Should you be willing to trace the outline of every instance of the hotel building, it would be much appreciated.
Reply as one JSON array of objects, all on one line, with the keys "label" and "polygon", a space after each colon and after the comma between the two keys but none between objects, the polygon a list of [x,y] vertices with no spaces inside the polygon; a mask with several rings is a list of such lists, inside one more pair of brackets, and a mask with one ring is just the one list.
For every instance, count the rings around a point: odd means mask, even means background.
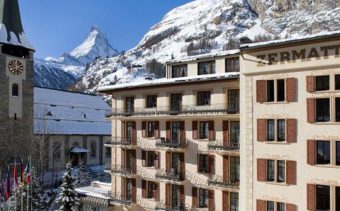
[{"label": "hotel building", "polygon": [[240,166],[239,139],[240,130],[239,113],[239,50],[192,57],[176,61],[172,61],[167,64],[167,78],[145,81],[141,83],[121,84],[103,88],[100,91],[112,95],[112,140],[105,145],[112,148],[112,167],[106,170],[112,174],[112,197],[111,204],[115,205],[113,210],[189,210],[193,209],[206,210],[235,211],[239,210],[239,186],[240,182],[239,173]]},{"label": "hotel building", "polygon": [[240,210],[245,211],[253,210],[262,211],[330,210],[335,211],[340,210],[340,49],[340,33],[327,34],[329,35],[307,37],[302,39],[277,41],[259,44],[248,44],[241,47],[240,59],[241,73],[240,77],[241,97],[241,145],[240,149],[241,161]]}]

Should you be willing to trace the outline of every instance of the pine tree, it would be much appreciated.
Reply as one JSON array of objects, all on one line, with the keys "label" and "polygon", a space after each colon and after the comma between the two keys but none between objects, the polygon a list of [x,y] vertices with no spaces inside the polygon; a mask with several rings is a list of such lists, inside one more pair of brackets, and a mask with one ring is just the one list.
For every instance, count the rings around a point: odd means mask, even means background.
[{"label": "pine tree", "polygon": [[92,179],[92,177],[88,168],[88,167],[82,164],[80,164],[78,171],[78,172],[75,179],[76,179],[75,184],[76,187],[82,187],[90,184]]},{"label": "pine tree", "polygon": [[61,186],[61,192],[58,197],[57,202],[61,204],[61,206],[59,209],[59,211],[71,211],[73,210],[75,205],[76,205],[76,200],[78,200],[76,194],[75,190],[73,185],[74,185],[75,180],[72,176],[71,173],[71,169],[70,165],[67,165],[66,167],[66,171],[63,177],[63,182]]},{"label": "pine tree", "polygon": [[32,210],[35,211],[39,211],[46,210],[47,208],[47,200],[44,195],[44,190],[43,185],[37,173],[34,168],[31,169],[32,179],[31,187],[32,201]]}]

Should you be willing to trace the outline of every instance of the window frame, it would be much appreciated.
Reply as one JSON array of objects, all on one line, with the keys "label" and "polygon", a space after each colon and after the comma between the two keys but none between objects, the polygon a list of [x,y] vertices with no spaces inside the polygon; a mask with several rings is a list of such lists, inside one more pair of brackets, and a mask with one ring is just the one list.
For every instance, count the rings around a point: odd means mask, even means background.
[{"label": "window frame", "polygon": [[340,141],[335,141],[335,156],[336,154],[335,159],[335,164],[336,166],[340,166]]},{"label": "window frame", "polygon": [[[226,73],[233,72],[240,72],[240,64],[239,57],[229,57],[231,58],[226,58],[225,61],[225,71]],[[229,60],[231,63],[228,64]],[[229,69],[230,67],[230,71]]]},{"label": "window frame", "polygon": [[[287,82],[286,78],[277,78],[279,79],[275,79],[265,80],[266,84],[265,89],[265,103],[286,103],[287,101]],[[283,83],[282,92],[283,90],[283,99],[280,100],[279,97],[279,81],[282,81]],[[269,101],[269,94],[271,99]],[[272,88],[272,90],[268,90],[271,89]],[[273,84],[268,84],[271,83]],[[269,87],[270,86],[271,86],[273,87]]]},{"label": "window frame", "polygon": [[[199,106],[204,106],[211,105],[211,98],[212,92],[210,91],[198,91],[196,94],[196,105]],[[202,100],[204,101],[201,101]]]},{"label": "window frame", "polygon": [[[318,190],[320,190],[320,188],[323,188],[328,189],[328,194],[329,200],[328,198],[329,210],[331,207],[331,188],[330,186],[322,185],[316,185],[315,190],[315,206],[317,207],[315,207],[318,211],[319,209],[322,210],[317,206],[320,205],[321,205],[318,199],[320,196],[318,196],[318,192],[319,194]],[[321,203],[323,204],[327,203],[327,199],[323,202],[325,203]],[[322,196],[321,194],[321,199],[323,197],[328,197],[326,196]]]},{"label": "window frame", "polygon": [[90,144],[90,154],[89,152],[90,156],[90,159],[96,159],[97,157],[97,145],[96,141],[91,141]]},{"label": "window frame", "polygon": [[[331,142],[327,140],[316,140],[315,144],[316,152],[316,165],[331,165]],[[327,144],[328,146],[328,155],[329,161],[325,160],[326,155],[325,154],[325,148]],[[323,161],[322,163],[321,158],[319,159],[318,151],[319,153],[321,149],[323,153]],[[322,149],[319,148],[320,145],[320,148],[322,144]]]},{"label": "window frame", "polygon": [[229,133],[230,140],[230,143],[234,145],[235,144],[239,145],[240,143],[240,121],[230,121],[229,123],[230,133],[229,131],[230,135]]},{"label": "window frame", "polygon": [[228,95],[228,113],[239,113],[240,107],[240,90],[238,89],[230,89],[227,91]]},{"label": "window frame", "polygon": [[[340,90],[340,74],[335,74],[334,79],[334,89],[336,90]],[[337,79],[338,81],[339,86],[337,88]]]},{"label": "window frame", "polygon": [[198,154],[198,173],[205,174],[209,174],[210,172],[210,170],[209,155],[205,154]]},{"label": "window frame", "polygon": [[[198,131],[199,131],[198,135],[198,139],[201,140],[205,140],[209,139],[209,121],[199,121],[198,124]],[[204,128],[200,127],[204,124],[205,125]],[[204,132],[204,136],[200,136],[203,135]]]},{"label": "window frame", "polygon": [[155,127],[156,129],[156,122],[158,121],[147,121],[146,124],[146,134],[145,134],[147,138],[155,138],[156,136],[155,131],[156,133]]},{"label": "window frame", "polygon": [[[331,79],[330,75],[319,75],[314,77],[315,85],[315,92],[321,92],[330,91],[331,87],[330,88],[331,82],[330,84]],[[326,82],[324,81],[319,81],[320,82],[322,82],[320,89],[318,89],[318,84],[318,79],[325,79],[323,78],[328,78],[328,85],[327,84],[326,87],[329,86],[327,87],[329,88],[324,89],[322,86],[324,86],[325,86],[325,84],[323,84],[324,83]]]},{"label": "window frame", "polygon": [[[279,210],[279,206],[282,205],[283,205],[284,210],[283,211],[287,210],[286,209],[286,204],[284,202],[280,202],[267,200],[266,203],[266,210],[269,211],[282,211],[280,210]],[[269,208],[268,204],[272,204],[272,209],[269,209]]]},{"label": "window frame", "polygon": [[176,78],[187,77],[188,73],[188,64],[181,64],[177,65],[173,65],[171,68],[171,78]]},{"label": "window frame", "polygon": [[[210,61],[206,61],[198,62],[197,66],[198,68],[197,75],[204,75],[215,74],[216,72],[216,60],[208,60]],[[207,66],[205,65],[208,65],[208,68],[210,68],[210,71],[206,70],[205,69]],[[204,68],[202,66],[204,65]],[[204,71],[204,72],[201,71],[205,70]],[[204,69],[200,69],[202,68]]]},{"label": "window frame", "polygon": [[12,86],[11,90],[12,96],[13,97],[19,97],[19,93],[20,95],[19,90],[19,85],[17,83],[13,83]]},{"label": "window frame", "polygon": [[[147,95],[146,98],[146,108],[156,108],[157,106],[157,95]],[[148,101],[150,100],[153,102]]]},{"label": "window frame", "polygon": [[[332,114],[331,109],[332,101],[330,97],[325,97],[321,98],[315,98],[315,122],[320,123],[328,123],[332,121]],[[328,100],[328,121],[324,119],[327,117],[324,113],[323,115],[318,115],[318,101],[322,101],[320,100]],[[318,118],[319,116],[322,117],[320,116],[324,117],[322,119],[324,120],[319,120]],[[327,108],[327,106],[321,106],[320,109],[323,108]],[[321,111],[324,112],[326,111]]]},{"label": "window frame", "polygon": [[[287,180],[286,169],[287,171],[287,162],[286,160],[282,160],[266,159],[266,182],[273,183],[282,184],[286,184]],[[281,181],[278,180],[279,176],[279,162],[284,162],[284,172],[283,170],[284,175],[284,179],[285,180]],[[272,172],[273,173],[269,172],[268,166],[270,161],[273,165],[273,169]],[[270,174],[274,174],[272,175],[268,175]]]},{"label": "window frame", "polygon": [[207,208],[208,206],[209,195],[209,191],[207,189],[199,188],[198,191],[198,207],[201,208]]}]

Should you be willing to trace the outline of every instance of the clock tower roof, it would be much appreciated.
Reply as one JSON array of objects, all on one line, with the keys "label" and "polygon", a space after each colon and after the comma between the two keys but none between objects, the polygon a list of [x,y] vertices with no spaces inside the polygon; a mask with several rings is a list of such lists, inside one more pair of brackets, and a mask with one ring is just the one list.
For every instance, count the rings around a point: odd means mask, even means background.
[{"label": "clock tower roof", "polygon": [[0,43],[7,44],[9,44],[19,46],[33,50],[35,50],[34,49],[24,33],[23,26],[21,21],[19,5],[18,0],[0,0]]}]

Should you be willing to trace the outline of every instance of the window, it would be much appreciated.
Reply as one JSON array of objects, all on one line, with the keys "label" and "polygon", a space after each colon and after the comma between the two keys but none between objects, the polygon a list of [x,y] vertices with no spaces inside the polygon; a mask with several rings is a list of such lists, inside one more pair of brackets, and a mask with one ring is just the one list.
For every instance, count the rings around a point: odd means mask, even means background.
[{"label": "window", "polygon": [[285,180],[285,161],[280,160],[278,161],[277,162],[277,167],[278,165],[277,172],[277,182],[284,182]]},{"label": "window", "polygon": [[199,208],[204,208],[208,207],[208,190],[204,189],[201,189],[200,187],[199,192]]},{"label": "window", "polygon": [[172,78],[185,77],[187,76],[187,64],[183,64],[185,65],[178,65],[172,66]]},{"label": "window", "polygon": [[234,122],[230,122],[230,141],[233,146],[237,146],[239,145],[240,129],[240,122],[236,122],[236,121]]},{"label": "window", "polygon": [[238,205],[239,203],[239,197],[238,193],[232,192],[230,194],[230,211],[239,211]]},{"label": "window", "polygon": [[274,102],[275,98],[274,100],[274,80],[268,80],[267,83],[267,102]]},{"label": "window", "polygon": [[337,141],[336,144],[336,165],[340,165],[340,141]]},{"label": "window", "polygon": [[277,211],[285,211],[285,203],[277,202]]},{"label": "window", "polygon": [[280,119],[278,120],[277,121],[277,141],[280,142],[284,142],[285,140],[285,131],[286,133],[285,124],[285,120],[281,119]]},{"label": "window", "polygon": [[336,187],[336,210],[340,210],[340,187]]},{"label": "window", "polygon": [[180,161],[181,163],[180,158],[181,155],[178,153],[172,153],[172,164],[171,162],[172,168],[176,171],[174,172],[179,173],[180,171]]},{"label": "window", "polygon": [[[133,133],[133,122],[127,122],[126,129],[126,141],[130,142],[132,141]],[[123,141],[125,141],[124,139]]]},{"label": "window", "polygon": [[230,170],[230,177],[232,181],[240,181],[240,158],[238,157],[231,157],[230,160],[231,165]]},{"label": "window", "polygon": [[[172,185],[172,206],[173,208],[178,208],[178,205],[179,207],[181,203],[180,200],[180,186],[176,185]],[[175,210],[177,209],[173,209]]]},{"label": "window", "polygon": [[18,84],[13,84],[12,87],[12,96],[14,96],[18,97],[19,95],[19,88]]},{"label": "window", "polygon": [[330,188],[329,186],[325,186],[317,185],[316,188],[316,209],[319,210],[325,211],[327,210],[329,211],[330,209]]},{"label": "window", "polygon": [[329,98],[326,98],[322,99],[316,99],[316,121],[319,122],[329,122],[330,120],[330,100]]},{"label": "window", "polygon": [[157,107],[157,96],[155,95],[149,95],[147,96],[147,100],[146,104],[147,108],[153,108]]},{"label": "window", "polygon": [[147,159],[146,161],[147,167],[151,167],[155,165],[156,154],[154,152],[150,151],[148,151],[147,154]]},{"label": "window", "polygon": [[330,88],[330,77],[328,76],[316,76],[315,79],[316,86],[315,89],[317,91],[322,91],[329,90]]},{"label": "window", "polygon": [[275,203],[272,201],[267,201],[267,211],[275,211]]},{"label": "window", "polygon": [[213,74],[215,73],[215,61],[208,61],[206,62],[199,62],[198,65],[198,75]]},{"label": "window", "polygon": [[172,136],[172,143],[179,143],[180,139],[180,125],[181,123],[177,121],[178,122],[174,122],[170,123],[172,124],[171,130],[172,128],[171,132],[172,134],[171,138]]},{"label": "window", "polygon": [[171,97],[171,111],[179,111],[181,110],[182,102],[182,94],[178,93],[179,94],[171,94],[170,99]]},{"label": "window", "polygon": [[275,179],[275,161],[273,160],[267,160],[267,181],[274,181]]},{"label": "window", "polygon": [[340,75],[335,75],[335,88],[336,90],[340,90]]},{"label": "window", "polygon": [[330,164],[330,142],[328,141],[317,141],[316,143],[317,147],[316,152],[317,150],[317,164]]},{"label": "window", "polygon": [[209,157],[210,156],[201,154],[198,156],[199,162],[199,167],[198,169],[200,173],[207,173],[211,172],[209,170]]},{"label": "window", "polygon": [[275,120],[271,119],[268,119],[267,122],[267,141],[274,141],[275,139]]},{"label": "window", "polygon": [[279,79],[281,80],[277,80],[277,102],[281,102],[285,101],[285,80],[283,79]]},{"label": "window", "polygon": [[90,158],[96,158],[96,142],[94,141],[92,141],[90,145]]},{"label": "window", "polygon": [[199,125],[199,139],[208,139],[209,129],[209,122],[200,122]]},{"label": "window", "polygon": [[239,111],[239,90],[228,90],[228,112],[231,113],[238,113]]},{"label": "window", "polygon": [[336,111],[336,115],[335,113],[336,117],[336,122],[340,122],[340,98],[336,98],[335,103],[337,104],[335,105]]},{"label": "window", "polygon": [[134,97],[127,97],[125,102],[125,106],[126,110],[127,113],[134,112]]},{"label": "window", "polygon": [[60,160],[61,158],[61,143],[57,141],[56,140],[53,144],[53,160]]},{"label": "window", "polygon": [[147,137],[155,137],[155,134],[156,122],[147,122]]},{"label": "window", "polygon": [[210,105],[211,101],[211,92],[209,91],[203,91],[201,92],[197,92],[197,105],[201,106],[204,105]]},{"label": "window", "polygon": [[147,196],[145,197],[149,198],[153,198],[154,196],[154,191],[158,189],[157,186],[157,184],[153,182],[148,181],[147,184]]},{"label": "window", "polygon": [[224,72],[239,72],[240,70],[239,62],[239,58],[230,58],[226,59],[226,71]]},{"label": "window", "polygon": [[105,157],[107,158],[111,158],[111,148],[109,147],[105,147]]},{"label": "window", "polygon": [[132,180],[130,179],[126,179],[126,190],[125,197],[126,195],[126,200],[131,200],[132,198]]},{"label": "window", "polygon": [[268,211],[285,211],[285,203],[271,201],[267,201],[267,206],[266,204],[267,210]]}]

